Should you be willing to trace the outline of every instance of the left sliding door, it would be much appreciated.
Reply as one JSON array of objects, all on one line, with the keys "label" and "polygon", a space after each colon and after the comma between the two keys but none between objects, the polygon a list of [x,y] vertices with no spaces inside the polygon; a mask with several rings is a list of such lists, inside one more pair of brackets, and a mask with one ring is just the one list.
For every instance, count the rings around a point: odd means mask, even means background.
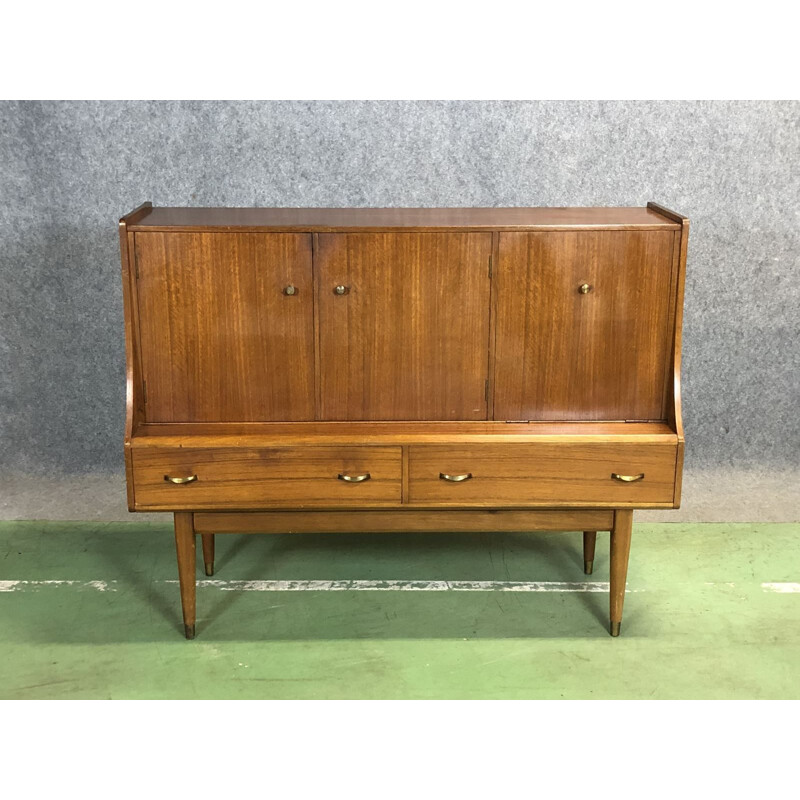
[{"label": "left sliding door", "polygon": [[145,415],[147,422],[232,422],[313,420],[315,415],[314,342],[311,235],[299,234],[243,233],[148,232],[135,234],[135,245],[142,372],[145,385]]}]

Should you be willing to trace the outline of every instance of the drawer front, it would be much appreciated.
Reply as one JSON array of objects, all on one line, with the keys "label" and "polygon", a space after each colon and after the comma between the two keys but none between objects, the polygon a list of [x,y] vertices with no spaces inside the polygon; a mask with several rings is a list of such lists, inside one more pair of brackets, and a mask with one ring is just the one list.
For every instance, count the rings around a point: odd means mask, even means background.
[{"label": "drawer front", "polygon": [[[308,447],[247,449],[243,448],[196,449],[147,447],[133,450],[135,507],[140,510],[260,509],[273,507],[370,506],[398,505],[401,501],[402,458],[401,447]],[[171,479],[188,482],[174,483]]]},{"label": "drawer front", "polygon": [[[529,443],[499,445],[437,446],[418,445],[409,447],[409,502],[413,504],[504,506],[641,507],[654,506],[671,506],[673,502],[677,446],[670,444],[600,443]],[[612,475],[636,479],[627,482]]]}]

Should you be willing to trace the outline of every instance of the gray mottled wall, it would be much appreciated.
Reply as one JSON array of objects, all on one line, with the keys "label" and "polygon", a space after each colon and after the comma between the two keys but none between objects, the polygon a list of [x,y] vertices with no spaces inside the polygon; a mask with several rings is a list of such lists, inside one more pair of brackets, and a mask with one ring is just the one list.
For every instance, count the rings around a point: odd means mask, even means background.
[{"label": "gray mottled wall", "polygon": [[148,198],[158,205],[320,206],[409,206],[642,205],[652,198],[691,217],[684,337],[684,409],[688,443],[687,466],[692,469],[796,467],[800,450],[800,216],[800,104],[788,102],[2,102],[0,108],[0,466],[8,472],[73,474],[121,471],[124,397],[124,354],[117,218]]}]

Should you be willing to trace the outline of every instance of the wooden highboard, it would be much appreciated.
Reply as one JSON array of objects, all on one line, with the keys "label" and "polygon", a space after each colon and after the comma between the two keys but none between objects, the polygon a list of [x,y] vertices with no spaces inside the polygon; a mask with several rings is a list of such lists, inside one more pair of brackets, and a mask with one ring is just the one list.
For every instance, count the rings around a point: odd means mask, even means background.
[{"label": "wooden highboard", "polygon": [[633,509],[679,507],[684,442],[680,405],[680,349],[688,219],[651,202],[646,208],[266,209],[154,208],[147,203],[120,219],[127,363],[126,466],[129,510],[174,512],[185,635],[195,636],[195,536],[201,534],[206,574],[214,573],[214,534],[294,531],[573,530],[584,531],[584,569],[592,574],[597,530],[611,531],[610,632],[620,633]]}]

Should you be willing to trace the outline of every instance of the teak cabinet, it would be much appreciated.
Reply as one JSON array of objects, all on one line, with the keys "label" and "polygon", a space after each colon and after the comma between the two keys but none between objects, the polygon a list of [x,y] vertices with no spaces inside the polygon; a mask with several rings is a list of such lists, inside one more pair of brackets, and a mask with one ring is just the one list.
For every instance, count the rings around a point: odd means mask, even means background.
[{"label": "teak cabinet", "polygon": [[612,636],[620,632],[633,509],[679,507],[684,442],[680,406],[680,345],[688,219],[651,202],[646,208],[364,209],[221,209],[140,207],[120,220],[127,361],[126,471],[130,511],[173,511],[186,637],[195,634],[195,534],[201,534],[206,574],[213,574],[214,534],[235,532],[583,530],[585,571],[591,574],[597,530],[611,530],[610,615]]}]

